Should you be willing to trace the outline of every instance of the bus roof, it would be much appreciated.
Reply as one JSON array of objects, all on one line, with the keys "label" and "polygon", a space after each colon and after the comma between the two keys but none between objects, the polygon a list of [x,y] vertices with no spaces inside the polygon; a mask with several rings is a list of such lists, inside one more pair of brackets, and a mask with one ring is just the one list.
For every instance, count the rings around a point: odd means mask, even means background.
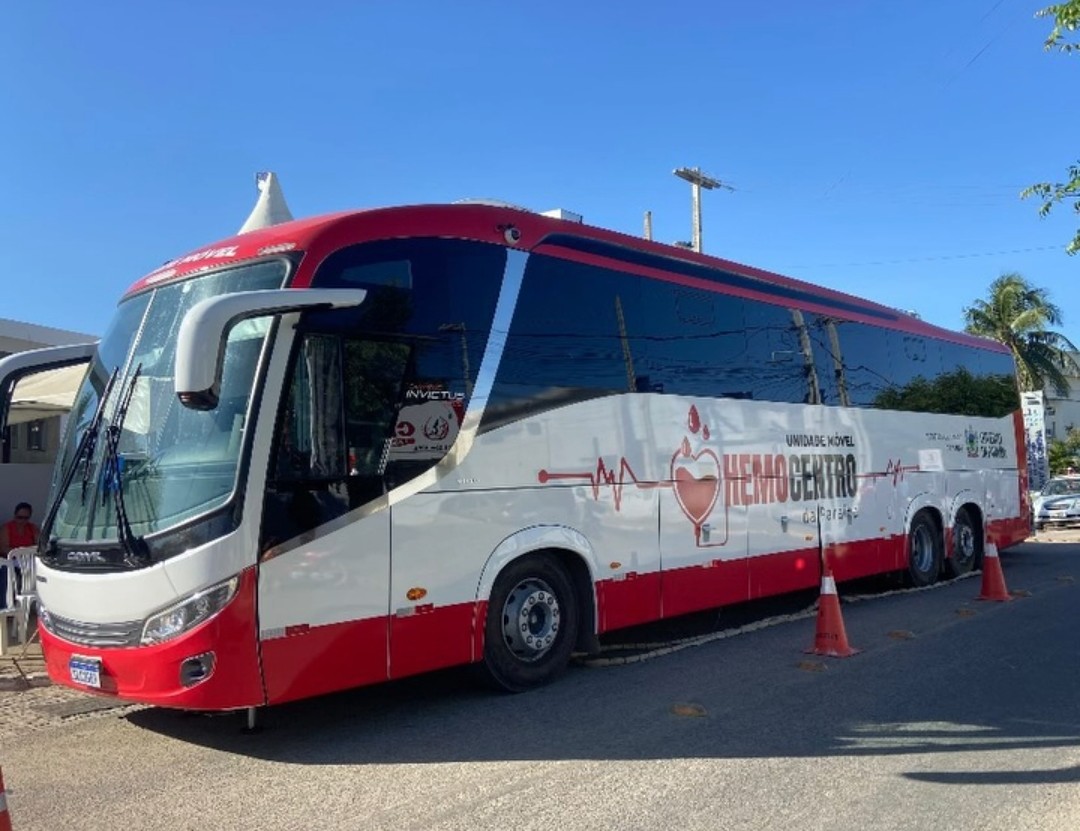
[{"label": "bus roof", "polygon": [[611,265],[614,258],[619,268],[648,276],[675,274],[681,283],[714,291],[717,285],[706,277],[711,270],[741,279],[741,288],[724,288],[732,293],[766,297],[777,293],[794,305],[827,313],[833,311],[891,328],[967,344],[992,351],[1007,352],[1008,348],[998,342],[931,325],[909,313],[828,288],[723,259],[605,229],[543,215],[511,206],[468,203],[407,206],[348,211],[296,220],[228,238],[169,261],[137,281],[125,292],[125,297],[162,283],[183,279],[202,272],[251,259],[292,252],[303,252],[305,262],[295,286],[305,288],[316,265],[339,247],[360,242],[409,237],[437,237],[470,239],[541,253],[557,254],[584,262]]}]

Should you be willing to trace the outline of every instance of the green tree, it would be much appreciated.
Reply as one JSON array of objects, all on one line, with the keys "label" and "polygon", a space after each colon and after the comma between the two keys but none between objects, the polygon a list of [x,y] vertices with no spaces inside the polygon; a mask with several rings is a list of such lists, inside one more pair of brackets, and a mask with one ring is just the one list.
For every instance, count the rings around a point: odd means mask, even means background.
[{"label": "green tree", "polygon": [[1000,417],[1019,409],[1020,403],[1014,379],[1010,376],[989,375],[976,377],[962,367],[954,371],[938,376],[932,381],[920,376],[913,379],[902,387],[893,387],[882,391],[874,398],[874,405],[879,408],[897,410],[993,417]]},{"label": "green tree", "polygon": [[1068,430],[1065,440],[1052,439],[1048,442],[1047,453],[1049,468],[1051,475],[1058,475],[1066,473],[1069,467],[1080,468],[1080,430],[1073,428]]},{"label": "green tree", "polygon": [[992,282],[987,300],[978,300],[964,310],[967,333],[997,340],[1010,348],[1017,366],[1017,388],[1022,392],[1050,387],[1061,397],[1069,394],[1069,385],[1066,373],[1080,375],[1080,368],[1069,353],[1077,349],[1067,337],[1047,328],[1063,323],[1060,309],[1050,301],[1046,290],[1034,287],[1019,273],[1005,273]]},{"label": "green tree", "polygon": [[1073,449],[1071,449],[1066,441],[1053,439],[1047,443],[1047,456],[1050,476],[1056,476],[1066,472],[1069,466],[1075,466],[1076,455]]},{"label": "green tree", "polygon": [[[1046,50],[1059,50],[1067,53],[1080,49],[1080,43],[1070,40],[1080,28],[1080,0],[1069,0],[1043,8],[1037,13],[1037,17],[1052,17],[1054,25],[1045,43]],[[1057,203],[1071,204],[1075,212],[1080,213],[1080,161],[1068,167],[1066,181],[1037,183],[1021,191],[1021,198],[1037,197],[1042,200],[1039,210],[1040,216],[1046,216]],[[1080,249],[1080,229],[1066,248],[1067,254],[1076,254]]]}]

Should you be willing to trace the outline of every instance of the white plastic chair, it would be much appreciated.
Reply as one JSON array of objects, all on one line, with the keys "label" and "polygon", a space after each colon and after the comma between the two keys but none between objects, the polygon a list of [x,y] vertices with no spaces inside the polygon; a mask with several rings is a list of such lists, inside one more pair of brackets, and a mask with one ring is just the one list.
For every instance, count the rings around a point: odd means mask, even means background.
[{"label": "white plastic chair", "polygon": [[0,652],[6,651],[7,629],[9,619],[14,622],[16,641],[23,645],[23,655],[32,637],[28,631],[33,609],[36,602],[35,547],[22,547],[13,549],[7,555],[6,607],[3,611],[2,623],[5,631],[0,634],[0,647],[5,647]]},{"label": "white plastic chair", "polygon": [[15,598],[14,583],[15,579],[13,571],[6,558],[2,558],[0,562],[0,571],[5,579],[5,587],[3,608],[0,608],[0,656],[6,656],[9,648],[12,628],[18,629],[17,624],[19,613]]}]

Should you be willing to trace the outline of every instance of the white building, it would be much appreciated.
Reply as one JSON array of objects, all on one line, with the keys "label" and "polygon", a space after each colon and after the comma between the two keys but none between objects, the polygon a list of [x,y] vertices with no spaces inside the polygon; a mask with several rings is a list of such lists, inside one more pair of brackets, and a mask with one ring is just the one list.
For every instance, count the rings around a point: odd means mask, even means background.
[{"label": "white building", "polygon": [[[1064,440],[1067,436],[1069,430],[1073,428],[1080,429],[1080,375],[1065,373],[1069,383],[1069,395],[1060,398],[1052,389],[1045,390],[1045,426],[1047,440]],[[1080,353],[1070,353],[1074,361],[1080,362]]]}]

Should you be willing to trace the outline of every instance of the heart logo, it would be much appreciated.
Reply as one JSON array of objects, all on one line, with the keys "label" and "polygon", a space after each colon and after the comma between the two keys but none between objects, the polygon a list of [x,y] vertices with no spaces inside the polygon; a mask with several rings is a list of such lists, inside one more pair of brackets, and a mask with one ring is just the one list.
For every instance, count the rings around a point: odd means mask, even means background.
[{"label": "heart logo", "polygon": [[673,456],[671,464],[671,474],[675,496],[681,509],[696,527],[700,527],[709,516],[719,496],[721,467],[718,457],[711,449],[705,449],[691,456],[689,448],[685,446]]}]

